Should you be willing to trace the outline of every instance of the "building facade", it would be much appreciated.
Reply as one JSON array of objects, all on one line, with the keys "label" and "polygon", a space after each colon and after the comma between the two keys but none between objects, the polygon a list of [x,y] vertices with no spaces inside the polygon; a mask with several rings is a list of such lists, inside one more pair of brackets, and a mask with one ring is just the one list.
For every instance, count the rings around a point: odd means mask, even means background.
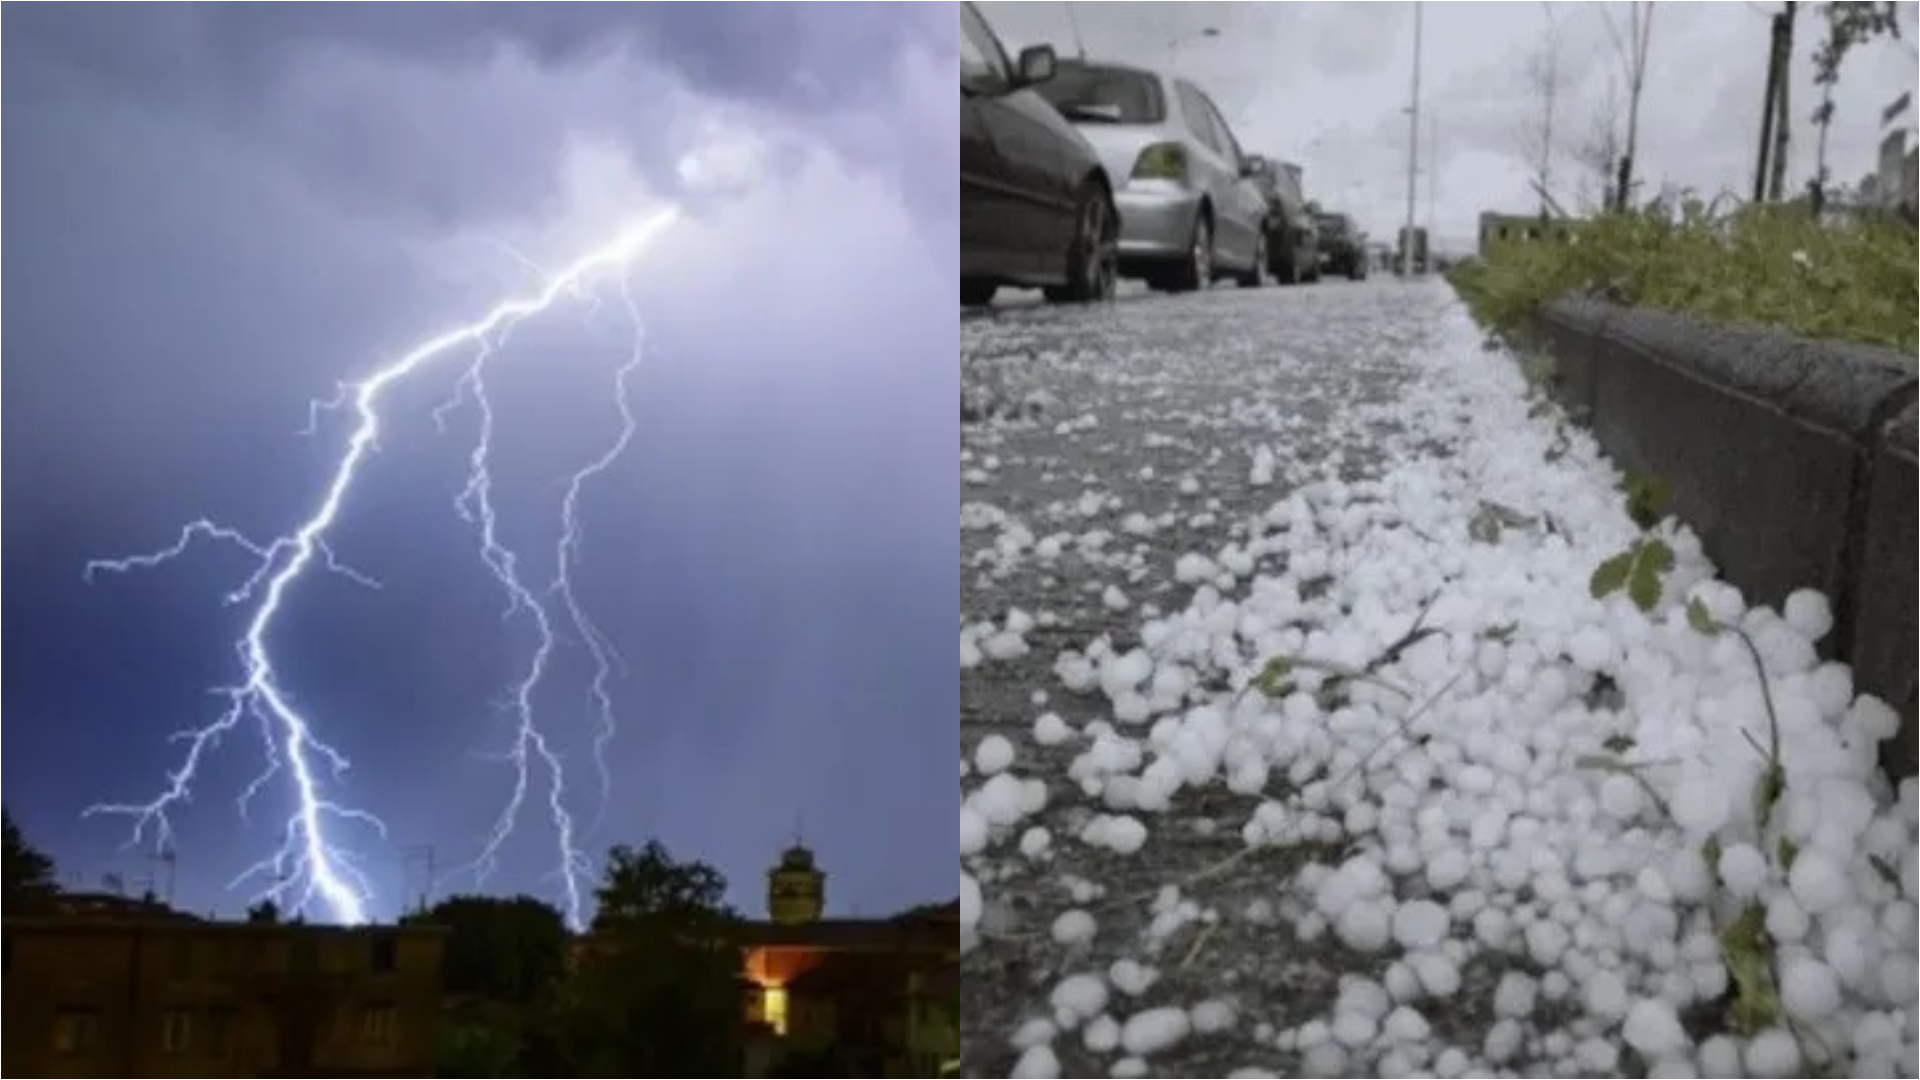
[{"label": "building facade", "polygon": [[739,929],[747,991],[745,1018],[757,1035],[749,1041],[746,1076],[763,1076],[831,1058],[844,1075],[887,1077],[932,1077],[958,1056],[958,903],[934,906],[883,919],[825,918],[825,876],[808,850],[796,844],[769,873],[768,919],[744,923]]},{"label": "building facade", "polygon": [[7,1036],[0,1048],[5,1075],[26,1077],[430,1077],[434,1072],[444,931],[430,927],[343,927],[204,921],[149,904],[4,921],[3,1019]]}]

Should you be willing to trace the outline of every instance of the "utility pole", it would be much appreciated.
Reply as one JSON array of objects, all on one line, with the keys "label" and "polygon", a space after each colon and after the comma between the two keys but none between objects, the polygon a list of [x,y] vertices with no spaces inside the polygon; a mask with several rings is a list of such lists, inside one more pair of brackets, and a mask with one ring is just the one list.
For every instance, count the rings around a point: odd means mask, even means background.
[{"label": "utility pole", "polygon": [[1440,155],[1438,149],[1438,117],[1435,113],[1429,117],[1428,132],[1427,194],[1426,225],[1429,246],[1433,243],[1435,232],[1435,223]]},{"label": "utility pole", "polygon": [[1414,264],[1414,242],[1417,219],[1419,153],[1419,134],[1420,73],[1422,48],[1423,18],[1422,6],[1416,1],[1414,5],[1413,55],[1409,112],[1409,149],[1405,230],[1402,241],[1401,266],[1403,276],[1412,277]]}]

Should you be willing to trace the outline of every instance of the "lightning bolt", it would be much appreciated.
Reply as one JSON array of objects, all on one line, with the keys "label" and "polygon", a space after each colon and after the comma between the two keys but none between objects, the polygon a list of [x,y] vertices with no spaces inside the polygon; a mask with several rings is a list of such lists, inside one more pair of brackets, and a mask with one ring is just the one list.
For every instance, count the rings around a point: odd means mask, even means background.
[{"label": "lightning bolt", "polygon": [[[507,758],[517,766],[512,791],[474,866],[484,873],[519,819],[535,761],[545,769],[567,916],[578,927],[582,912],[581,879],[589,865],[577,846],[575,821],[566,807],[563,761],[535,721],[533,702],[559,640],[550,603],[556,599],[596,665],[588,696],[595,716],[593,750],[605,795],[610,782],[603,752],[613,733],[612,701],[607,684],[620,658],[575,598],[571,575],[583,537],[577,510],[581,489],[615,460],[631,440],[635,424],[626,396],[628,378],[641,359],[640,317],[623,273],[640,252],[678,219],[672,208],[640,221],[555,274],[532,296],[503,302],[476,321],[431,338],[309,412],[352,407],[355,424],[324,492],[305,520],[266,544],[204,518],[185,526],[174,544],[145,555],[89,561],[84,577],[155,567],[182,556],[196,541],[217,541],[239,548],[255,560],[254,572],[226,597],[228,604],[254,603],[237,647],[243,677],[221,691],[229,706],[207,725],[175,734],[188,748],[158,795],[146,803],[100,803],[84,813],[132,816],[134,844],[152,832],[158,844],[171,845],[170,811],[189,800],[200,764],[224,736],[250,719],[258,723],[266,746],[266,767],[238,797],[243,815],[255,794],[284,772],[290,775],[294,806],[278,849],[240,874],[235,883],[271,874],[274,882],[265,893],[303,912],[318,904],[338,923],[367,922],[373,891],[354,854],[334,837],[334,828],[356,822],[385,836],[385,825],[370,812],[345,805],[331,794],[350,765],[345,757],[315,735],[313,725],[279,681],[270,643],[288,591],[313,569],[335,572],[370,587],[379,583],[337,561],[326,539],[365,461],[377,447],[388,390],[467,346],[475,355],[456,387],[456,396],[434,415],[468,398],[480,409],[481,429],[455,509],[479,531],[482,560],[508,594],[507,616],[527,615],[537,631],[537,646],[511,696],[517,731]],[[606,452],[567,478],[554,577],[539,593],[523,582],[516,553],[501,545],[495,532],[489,467],[494,416],[483,377],[488,364],[516,325],[549,309],[562,295],[580,292],[588,278],[618,270],[622,300],[636,330],[633,349],[614,377],[621,430]]]}]

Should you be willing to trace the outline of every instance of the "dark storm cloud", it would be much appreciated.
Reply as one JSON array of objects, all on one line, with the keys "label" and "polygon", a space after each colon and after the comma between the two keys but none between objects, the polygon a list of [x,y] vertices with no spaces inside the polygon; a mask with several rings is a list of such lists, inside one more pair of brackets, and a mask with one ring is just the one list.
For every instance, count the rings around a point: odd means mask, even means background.
[{"label": "dark storm cloud", "polygon": [[[578,651],[544,706],[565,736],[580,818],[605,822],[593,845],[653,834],[726,870],[741,904],[756,908],[761,869],[802,817],[844,904],[876,909],[951,893],[951,761],[957,700],[949,634],[957,616],[950,236],[954,219],[951,10],[943,5],[295,5],[8,7],[0,43],[6,249],[5,559],[9,805],[76,870],[143,872],[137,856],[111,854],[121,826],[74,817],[93,797],[145,798],[177,760],[165,733],[209,718],[219,705],[205,690],[235,677],[230,638],[244,612],[220,601],[249,567],[233,552],[209,547],[158,573],[81,583],[84,560],[160,546],[200,512],[264,537],[286,528],[312,503],[345,431],[335,416],[303,440],[304,403],[530,281],[487,237],[510,238],[543,262],[567,257],[635,208],[630,193],[685,198],[697,213],[633,274],[651,345],[633,396],[640,429],[629,460],[588,491],[581,593],[626,658],[611,804],[601,808],[587,759]],[[462,478],[471,412],[437,435],[426,414],[451,388],[449,370],[407,388],[334,538],[342,558],[382,582],[374,591],[335,578],[301,587],[279,642],[288,683],[355,767],[337,794],[388,818],[390,839],[356,836],[386,902],[402,891],[404,847],[434,845],[443,870],[474,854],[504,795],[502,696],[526,645],[450,504]],[[503,526],[540,575],[549,567],[558,477],[612,433],[609,372],[628,347],[616,299],[604,289],[595,309],[573,304],[519,336],[499,378]],[[241,830],[230,799],[259,764],[257,734],[245,727],[226,740],[198,799],[180,815],[183,898],[232,910],[224,877],[269,848],[287,791],[270,786]],[[768,144],[763,176],[739,190],[682,186],[682,155],[743,134]],[[550,831],[530,812],[494,885],[551,893]]]},{"label": "dark storm cloud", "polygon": [[[568,133],[604,133],[633,148],[652,181],[674,180],[668,137],[655,108],[626,94],[636,85],[673,85],[715,101],[743,103],[804,124],[833,111],[885,109],[893,60],[909,47],[951,51],[951,11],[920,4],[861,5],[545,3],[541,4],[275,4],[98,4],[82,19],[53,5],[23,6],[7,18],[10,87],[35,97],[54,85],[75,83],[110,98],[218,116],[231,130],[281,146],[299,166],[364,211],[425,214],[439,226],[539,204],[552,195],[551,161]],[[616,68],[580,79],[573,94],[558,98],[525,93],[529,70]],[[505,67],[510,77],[475,81],[474,72]]]}]

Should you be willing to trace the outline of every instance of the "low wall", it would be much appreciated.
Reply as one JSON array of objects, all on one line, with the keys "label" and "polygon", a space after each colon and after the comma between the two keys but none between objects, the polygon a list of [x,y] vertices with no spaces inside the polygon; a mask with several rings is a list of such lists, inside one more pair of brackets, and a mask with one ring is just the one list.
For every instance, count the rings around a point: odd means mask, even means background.
[{"label": "low wall", "polygon": [[1623,469],[1664,478],[1673,488],[1672,512],[1693,526],[1724,578],[1741,588],[1750,601],[1778,606],[1794,588],[1817,587],[1833,601],[1836,624],[1822,651],[1853,665],[1857,689],[1882,698],[1901,711],[1904,729],[1884,747],[1883,764],[1895,778],[1916,774],[1916,570],[1920,541],[1916,534],[1916,384],[1909,365],[1898,353],[1850,344],[1812,341],[1754,328],[1712,326],[1680,315],[1570,299],[1550,305],[1535,317],[1530,341],[1555,361],[1549,388]]}]

